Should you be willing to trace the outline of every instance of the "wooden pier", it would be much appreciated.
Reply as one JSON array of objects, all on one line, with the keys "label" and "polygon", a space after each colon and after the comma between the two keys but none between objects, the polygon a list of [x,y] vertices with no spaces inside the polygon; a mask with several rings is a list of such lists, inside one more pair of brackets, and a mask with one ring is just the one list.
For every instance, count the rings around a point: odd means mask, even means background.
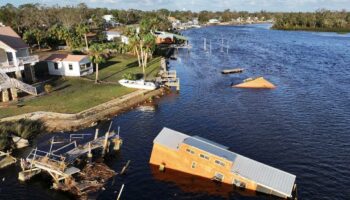
[{"label": "wooden pier", "polygon": [[[80,169],[74,166],[75,161],[83,157],[91,157],[94,150],[102,150],[102,155],[109,151],[109,147],[113,146],[115,150],[119,150],[122,141],[118,133],[107,131],[105,135],[101,137],[97,137],[98,134],[95,135],[94,139],[78,146],[76,140],[72,141],[72,136],[70,139],[70,143],[52,151],[52,147],[55,142],[52,138],[51,143],[50,151],[43,151],[36,148],[32,150],[26,158],[21,160],[22,173],[20,171],[18,178],[22,181],[28,180],[35,175],[41,172],[46,172],[52,177],[54,182],[53,185],[56,189],[62,188],[70,188],[73,184],[79,191],[79,187],[85,184],[90,184],[84,181],[78,182],[74,181],[73,175],[81,173]],[[96,183],[91,183],[90,186],[96,186]],[[79,134],[74,134],[76,139]],[[88,134],[81,134],[83,136]]]},{"label": "wooden pier", "polygon": [[162,69],[160,73],[160,77],[157,78],[157,82],[166,86],[171,87],[176,87],[176,90],[179,91],[180,89],[180,80],[181,79],[177,78],[177,72],[174,70],[168,70],[167,66],[167,62],[164,57],[163,59],[162,57],[161,63],[161,67]]}]

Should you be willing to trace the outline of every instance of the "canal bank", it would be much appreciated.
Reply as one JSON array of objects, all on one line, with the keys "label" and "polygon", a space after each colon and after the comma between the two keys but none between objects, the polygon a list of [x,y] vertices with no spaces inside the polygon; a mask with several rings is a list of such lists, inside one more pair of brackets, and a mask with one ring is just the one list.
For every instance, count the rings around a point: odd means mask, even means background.
[{"label": "canal bank", "polygon": [[129,94],[120,97],[94,107],[75,114],[70,114],[50,112],[41,112],[43,111],[28,113],[24,114],[6,118],[0,119],[0,122],[17,121],[22,119],[37,120],[42,122],[45,127],[46,131],[50,132],[67,131],[76,131],[81,129],[90,127],[95,126],[97,122],[111,118],[121,113],[131,109],[136,106],[145,102],[150,101],[154,98],[158,98],[166,93],[168,89],[162,87],[156,90],[151,91],[143,90],[138,90]]}]

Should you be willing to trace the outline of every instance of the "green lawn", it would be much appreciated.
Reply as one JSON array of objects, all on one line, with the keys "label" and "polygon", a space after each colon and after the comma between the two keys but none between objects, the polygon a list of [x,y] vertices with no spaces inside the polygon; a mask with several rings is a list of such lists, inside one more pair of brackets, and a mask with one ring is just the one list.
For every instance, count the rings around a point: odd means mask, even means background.
[{"label": "green lawn", "polygon": [[[127,73],[140,74],[141,77],[142,75],[142,68],[138,67],[138,63],[137,59],[133,56],[127,55],[121,55],[119,56],[111,59],[106,62],[107,63],[100,64],[99,76],[99,80],[104,81],[116,82],[121,79],[124,74]],[[160,67],[160,61],[161,59],[162,58],[158,57],[153,59],[148,63],[148,67],[146,69],[146,79],[148,80],[152,80],[158,74]],[[93,79],[95,79],[95,74],[91,74],[93,75],[88,76],[88,78]]]},{"label": "green lawn", "polygon": [[[94,81],[80,78],[59,78],[51,83],[55,89],[52,93],[25,101],[24,102],[24,106],[19,108],[16,104],[11,105],[5,108],[0,108],[0,118],[36,111],[48,111],[64,113],[76,113],[97,105],[129,93],[136,90],[123,87],[118,84],[108,84],[104,83],[100,84],[94,84]],[[100,71],[100,80],[105,81],[116,82],[122,78],[123,74],[128,72],[133,73],[142,73],[142,69],[137,66],[137,59],[131,56],[121,55],[108,60],[108,62],[102,65]],[[146,68],[149,75],[146,77],[149,79],[153,79],[158,72],[160,67],[160,58],[155,58],[150,62],[150,66]],[[94,73],[87,78],[94,79]]]}]

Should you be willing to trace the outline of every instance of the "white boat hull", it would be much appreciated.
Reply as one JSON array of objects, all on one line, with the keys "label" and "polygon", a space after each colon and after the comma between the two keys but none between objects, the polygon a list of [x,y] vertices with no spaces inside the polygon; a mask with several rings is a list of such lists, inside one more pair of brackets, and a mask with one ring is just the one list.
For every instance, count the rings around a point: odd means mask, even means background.
[{"label": "white boat hull", "polygon": [[143,80],[139,80],[133,81],[134,80],[121,79],[123,80],[119,80],[119,83],[123,86],[130,88],[140,89],[149,90],[155,90],[157,88],[156,85],[152,82],[147,82]]}]

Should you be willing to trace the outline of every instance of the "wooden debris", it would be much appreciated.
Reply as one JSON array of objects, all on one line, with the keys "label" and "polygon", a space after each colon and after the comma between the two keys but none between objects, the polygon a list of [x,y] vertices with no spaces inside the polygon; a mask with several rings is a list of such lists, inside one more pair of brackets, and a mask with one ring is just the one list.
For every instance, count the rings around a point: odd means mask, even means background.
[{"label": "wooden debris", "polygon": [[123,167],[121,172],[120,173],[121,175],[124,174],[124,173],[128,167],[131,161],[129,159],[128,161],[124,167]]},{"label": "wooden debris", "polygon": [[224,74],[239,73],[241,73],[245,70],[242,68],[236,68],[234,69],[227,69],[222,71],[221,73]]}]

